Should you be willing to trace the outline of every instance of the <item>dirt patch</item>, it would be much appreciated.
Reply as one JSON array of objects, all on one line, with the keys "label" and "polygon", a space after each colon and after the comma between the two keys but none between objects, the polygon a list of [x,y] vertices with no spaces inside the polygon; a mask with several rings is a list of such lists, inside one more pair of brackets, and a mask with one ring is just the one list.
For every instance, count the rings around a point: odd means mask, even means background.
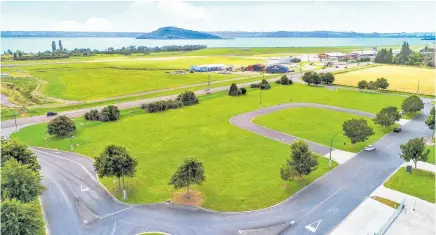
[{"label": "dirt patch", "polygon": [[200,206],[202,205],[204,201],[204,197],[202,193],[198,191],[192,190],[190,192],[190,197],[189,201],[186,197],[186,191],[179,191],[174,193],[171,200],[176,204],[180,204],[194,206]]}]

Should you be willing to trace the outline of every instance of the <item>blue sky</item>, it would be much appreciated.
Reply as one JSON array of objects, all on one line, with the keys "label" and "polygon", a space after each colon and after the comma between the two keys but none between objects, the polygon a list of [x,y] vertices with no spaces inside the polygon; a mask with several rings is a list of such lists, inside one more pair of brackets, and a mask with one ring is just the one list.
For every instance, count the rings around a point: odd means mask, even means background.
[{"label": "blue sky", "polygon": [[164,26],[174,26],[196,30],[207,31],[274,31],[278,30],[301,31],[326,30],[335,31],[376,32],[412,32],[435,31],[436,25],[436,2],[312,2],[308,1],[300,2],[185,2],[169,0],[154,2],[149,1],[121,2],[70,2],[66,1],[54,2],[1,2],[1,24],[2,30],[43,30],[70,31],[107,31],[130,32],[148,32]]}]

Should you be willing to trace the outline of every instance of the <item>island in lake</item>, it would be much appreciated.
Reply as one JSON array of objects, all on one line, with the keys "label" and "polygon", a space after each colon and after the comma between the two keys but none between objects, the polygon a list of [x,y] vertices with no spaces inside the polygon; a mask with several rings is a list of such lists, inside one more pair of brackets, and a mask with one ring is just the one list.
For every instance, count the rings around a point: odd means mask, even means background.
[{"label": "island in lake", "polygon": [[203,32],[196,31],[190,30],[174,27],[162,27],[152,32],[143,34],[139,36],[136,37],[136,39],[190,39],[225,39],[222,37],[211,34]]}]

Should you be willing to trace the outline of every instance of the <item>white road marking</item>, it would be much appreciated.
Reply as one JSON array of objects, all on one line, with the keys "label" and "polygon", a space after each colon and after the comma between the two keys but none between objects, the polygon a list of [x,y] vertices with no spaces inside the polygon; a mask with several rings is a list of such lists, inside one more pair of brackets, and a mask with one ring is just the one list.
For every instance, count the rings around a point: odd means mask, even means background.
[{"label": "white road marking", "polygon": [[89,187],[88,187],[81,185],[80,186],[81,192],[83,192],[89,190]]},{"label": "white road marking", "polygon": [[307,213],[297,220],[297,222],[302,219],[315,210],[320,206],[327,201],[332,197],[342,190],[342,189],[346,187],[344,186],[343,186],[340,188],[334,193],[328,197],[316,206],[309,211]]},{"label": "white road marking", "polygon": [[64,181],[70,190],[74,195],[77,199],[78,197],[74,191],[72,189],[66,180],[64,180]]},{"label": "white road marking", "polygon": [[[306,226],[305,227],[305,228],[314,233],[315,233],[321,222],[321,220],[317,220],[319,221],[316,221]],[[315,228],[313,225],[315,225],[316,224]]]},{"label": "white road marking", "polygon": [[134,207],[130,207],[123,209],[119,211],[112,213],[99,217],[101,219],[106,217],[111,216],[113,215],[127,210],[132,208]]}]

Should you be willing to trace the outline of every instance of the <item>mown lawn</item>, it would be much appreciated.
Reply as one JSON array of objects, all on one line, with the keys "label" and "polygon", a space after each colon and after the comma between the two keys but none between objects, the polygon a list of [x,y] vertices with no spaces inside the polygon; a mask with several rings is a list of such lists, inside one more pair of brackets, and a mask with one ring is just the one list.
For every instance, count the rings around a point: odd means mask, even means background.
[{"label": "mown lawn", "polygon": [[338,84],[352,86],[357,86],[357,84],[360,80],[373,81],[382,77],[387,79],[390,85],[389,84],[388,90],[404,92],[416,93],[419,83],[419,92],[428,95],[435,95],[435,83],[436,71],[433,69],[413,67],[411,66],[384,65],[380,66],[365,69],[361,69],[335,75],[335,83]]},{"label": "mown lawn", "polygon": [[428,157],[427,162],[432,164],[436,164],[435,159],[435,146],[432,146],[428,147],[430,150],[429,156]]},{"label": "mown lawn", "polygon": [[181,69],[185,70],[194,65],[219,63],[237,66],[250,64],[260,62],[259,60],[235,58],[231,57],[214,57],[212,58],[199,58],[156,60],[134,60],[115,62],[80,63],[64,65],[40,65],[21,67],[26,72],[45,81],[42,92],[48,96],[70,100],[75,100],[86,101],[119,96],[129,94],[147,91],[207,82],[210,76],[211,81],[215,81],[240,77],[248,76],[248,74],[232,74],[228,75],[218,74],[214,72],[204,73],[170,74],[166,73]]},{"label": "mown lawn", "polygon": [[339,149],[352,152],[357,152],[361,150],[367,145],[372,143],[391,131],[395,127],[385,128],[378,125],[375,125],[372,119],[353,114],[336,111],[320,108],[315,108],[297,107],[282,110],[272,113],[260,116],[253,119],[254,123],[276,130],[318,143],[329,146],[332,136],[342,131],[342,124],[347,120],[354,118],[363,118],[368,121],[369,126],[373,128],[375,135],[371,136],[367,141],[358,143],[353,145],[345,135],[339,133],[334,139],[333,144],[333,148]]},{"label": "mown lawn", "polygon": [[401,167],[384,185],[385,187],[414,196],[432,203],[435,203],[435,173],[418,169],[413,169],[411,174],[407,173],[404,167]]},{"label": "mown lawn", "polygon": [[[129,191],[129,202],[135,203],[146,202],[160,202],[171,198],[175,190],[168,185],[168,180],[178,165],[187,157],[195,157],[204,162],[207,180],[203,185],[193,188],[202,192],[205,199],[202,206],[216,210],[237,211],[263,208],[278,203],[328,171],[327,159],[319,158],[320,165],[317,170],[301,181],[293,181],[283,188],[284,182],[280,179],[279,169],[289,155],[289,147],[283,144],[238,128],[229,123],[229,119],[235,115],[258,109],[259,101],[258,89],[249,89],[246,96],[238,97],[229,97],[225,92],[200,97],[200,104],[162,113],[146,114],[140,109],[123,110],[121,120],[113,123],[105,123],[84,121],[81,117],[76,119],[77,131],[72,143],[77,144],[75,151],[92,157],[99,153],[109,144],[113,143],[125,146],[139,162],[136,177],[126,181]],[[295,84],[291,86],[272,85],[272,89],[263,92],[262,103],[266,106],[289,102],[290,98],[297,102],[315,102],[362,110],[370,112],[375,112],[388,105],[400,106],[404,97],[364,93],[347,90],[332,91],[321,87],[311,87],[304,85]],[[46,123],[25,128],[11,137],[33,146],[46,146]],[[69,138],[48,137],[47,147],[65,150],[69,150]],[[112,192],[115,188],[112,179],[103,179],[102,181]]]}]

